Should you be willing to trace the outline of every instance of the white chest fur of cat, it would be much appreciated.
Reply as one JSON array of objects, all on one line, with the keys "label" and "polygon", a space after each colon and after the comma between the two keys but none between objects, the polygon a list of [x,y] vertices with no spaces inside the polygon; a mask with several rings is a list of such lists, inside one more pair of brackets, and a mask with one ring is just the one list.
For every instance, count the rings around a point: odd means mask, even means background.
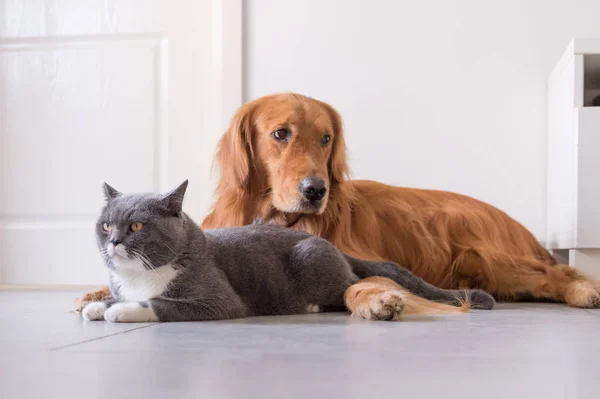
[{"label": "white chest fur of cat", "polygon": [[171,265],[167,265],[154,269],[147,269],[140,259],[128,259],[120,258],[115,260],[116,269],[110,273],[110,278],[112,283],[119,287],[119,296],[125,301],[144,301],[153,298],[159,297],[167,288],[169,284],[178,273]]}]

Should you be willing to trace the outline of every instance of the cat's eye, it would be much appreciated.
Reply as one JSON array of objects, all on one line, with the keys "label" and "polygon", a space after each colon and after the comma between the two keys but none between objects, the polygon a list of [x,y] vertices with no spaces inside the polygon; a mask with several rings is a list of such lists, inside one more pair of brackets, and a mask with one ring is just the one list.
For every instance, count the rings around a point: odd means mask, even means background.
[{"label": "cat's eye", "polygon": [[136,232],[140,231],[142,229],[143,225],[142,223],[138,222],[133,222],[130,227],[131,231]]},{"label": "cat's eye", "polygon": [[103,226],[104,231],[109,232],[112,230],[112,226],[110,224],[106,223],[104,223]]}]

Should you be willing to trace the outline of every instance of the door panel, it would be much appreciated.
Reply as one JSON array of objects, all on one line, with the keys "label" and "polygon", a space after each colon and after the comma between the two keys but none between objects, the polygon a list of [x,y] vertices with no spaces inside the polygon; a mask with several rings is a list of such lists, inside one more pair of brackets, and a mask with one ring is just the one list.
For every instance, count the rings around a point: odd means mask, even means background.
[{"label": "door panel", "polygon": [[93,227],[103,202],[101,184],[105,181],[123,191],[167,190],[186,178],[191,179],[184,209],[199,222],[210,206],[214,184],[209,176],[214,144],[222,132],[220,105],[214,98],[223,99],[214,89],[216,35],[221,35],[213,19],[219,1],[106,1],[1,1],[4,19],[0,19],[0,250],[0,284],[98,284],[106,281],[106,273],[96,250]]}]

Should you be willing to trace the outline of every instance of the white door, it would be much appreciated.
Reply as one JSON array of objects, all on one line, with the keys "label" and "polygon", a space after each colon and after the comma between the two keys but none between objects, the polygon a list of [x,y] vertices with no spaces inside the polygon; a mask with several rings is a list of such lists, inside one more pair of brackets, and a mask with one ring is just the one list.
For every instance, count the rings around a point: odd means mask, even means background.
[{"label": "white door", "polygon": [[106,282],[106,273],[96,250],[93,228],[103,202],[101,186],[104,181],[123,191],[167,190],[187,178],[191,179],[184,209],[200,222],[210,205],[213,189],[210,170],[215,145],[223,130],[223,122],[241,100],[241,0],[116,0],[112,1],[82,0],[59,1],[43,0],[0,0],[0,284],[100,284]]}]

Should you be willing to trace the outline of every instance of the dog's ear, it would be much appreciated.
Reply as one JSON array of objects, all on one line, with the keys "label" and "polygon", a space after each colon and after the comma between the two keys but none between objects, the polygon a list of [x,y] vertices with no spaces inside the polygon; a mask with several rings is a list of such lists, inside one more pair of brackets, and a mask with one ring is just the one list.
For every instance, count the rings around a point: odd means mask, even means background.
[{"label": "dog's ear", "polygon": [[331,118],[334,132],[332,147],[332,152],[329,161],[329,172],[333,181],[338,182],[342,182],[348,179],[349,171],[346,156],[346,146],[344,138],[342,120],[340,114],[332,107],[328,104],[322,103]]},{"label": "dog's ear", "polygon": [[237,188],[244,188],[247,186],[250,173],[251,164],[254,159],[254,154],[252,146],[252,114],[256,108],[254,103],[247,103],[238,110],[232,119],[229,127],[219,142],[216,156],[216,160],[219,166],[221,175],[221,184],[226,187]]}]

